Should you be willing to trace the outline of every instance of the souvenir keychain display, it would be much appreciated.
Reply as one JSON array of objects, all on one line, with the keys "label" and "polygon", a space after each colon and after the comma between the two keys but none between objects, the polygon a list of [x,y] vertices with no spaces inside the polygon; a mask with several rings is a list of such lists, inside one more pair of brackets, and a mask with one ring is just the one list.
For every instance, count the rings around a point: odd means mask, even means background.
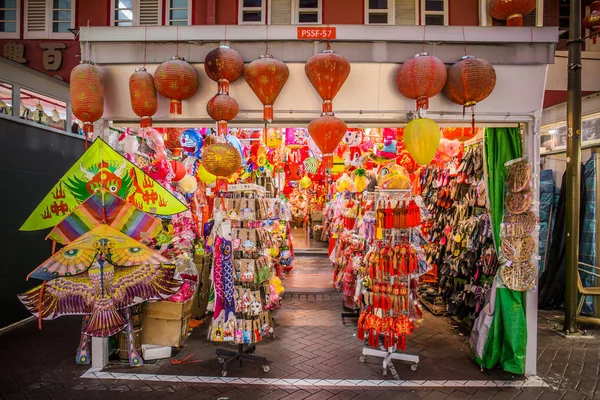
[{"label": "souvenir keychain display", "polygon": [[282,225],[286,226],[288,221],[279,219],[288,216],[284,206],[278,200],[265,198],[264,193],[259,187],[248,188],[243,184],[238,191],[235,185],[231,185],[226,197],[215,199],[215,220],[226,218],[216,228],[215,250],[213,272],[213,282],[215,294],[215,312],[208,334],[209,340],[216,342],[226,342],[238,345],[238,352],[225,349],[217,349],[217,359],[223,366],[222,375],[226,377],[228,367],[240,359],[260,363],[266,373],[269,369],[267,358],[252,354],[255,350],[255,344],[267,338],[274,336],[272,318],[270,311],[279,307],[282,286],[277,273],[277,268],[279,252],[272,249],[279,249],[281,239],[279,235]]},{"label": "souvenir keychain display", "polygon": [[370,231],[369,224],[374,223],[372,237],[365,248],[356,289],[357,297],[362,301],[362,309],[358,321],[358,338],[366,343],[360,362],[365,362],[368,356],[383,357],[383,374],[386,375],[390,360],[401,360],[411,362],[411,369],[416,371],[419,361],[419,356],[405,353],[407,338],[422,320],[423,316],[418,300],[419,277],[429,270],[422,247],[424,241],[420,235],[421,211],[410,192],[406,190],[378,190],[375,194],[375,203],[366,220],[357,222],[359,230]]},{"label": "souvenir keychain display", "polygon": [[533,235],[537,226],[537,218],[531,210],[534,199],[531,181],[531,166],[528,160],[522,158],[509,161],[504,165],[507,169],[505,205],[505,214],[501,228],[501,243],[500,247],[502,263],[502,268],[500,274],[502,282],[507,288],[516,291],[527,291],[534,286],[537,275],[537,269],[532,261],[536,250],[536,242]]},{"label": "souvenir keychain display", "polygon": [[463,152],[453,159],[443,168],[431,165],[423,170],[420,181],[422,197],[431,218],[424,234],[430,243],[426,246],[427,262],[432,265],[437,276],[437,284],[422,291],[422,303],[435,313],[448,313],[456,316],[469,327],[482,309],[498,268],[498,262],[493,240],[492,226],[489,213],[483,164],[483,148],[481,144],[475,144],[465,148]]}]

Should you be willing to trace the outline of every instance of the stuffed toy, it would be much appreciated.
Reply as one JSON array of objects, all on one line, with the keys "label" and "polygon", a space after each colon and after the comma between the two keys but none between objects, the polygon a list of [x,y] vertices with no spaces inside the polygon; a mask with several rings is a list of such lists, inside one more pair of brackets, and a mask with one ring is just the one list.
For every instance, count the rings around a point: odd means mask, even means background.
[{"label": "stuffed toy", "polygon": [[346,133],[343,139],[343,143],[348,147],[348,151],[345,156],[345,165],[349,172],[361,167],[364,164],[365,158],[361,147],[363,143],[364,137],[362,129],[354,129],[350,128]]}]

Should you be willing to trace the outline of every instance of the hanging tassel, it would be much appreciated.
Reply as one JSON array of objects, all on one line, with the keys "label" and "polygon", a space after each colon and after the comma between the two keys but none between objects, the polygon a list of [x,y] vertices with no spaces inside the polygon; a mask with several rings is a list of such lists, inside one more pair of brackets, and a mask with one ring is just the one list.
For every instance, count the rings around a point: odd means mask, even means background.
[{"label": "hanging tassel", "polygon": [[[152,125],[152,118],[147,116],[141,118],[140,125],[141,128],[151,127]],[[120,138],[119,140],[121,140]]]},{"label": "hanging tassel", "polygon": [[182,113],[182,105],[181,101],[175,99],[171,99],[170,106],[170,114],[179,115],[183,114]]},{"label": "hanging tassel", "polygon": [[221,94],[229,94],[230,87],[230,83],[228,80],[224,79],[220,79],[218,82],[218,93]]},{"label": "hanging tassel", "polygon": [[263,120],[269,122],[269,123],[272,122],[274,113],[273,106],[271,105],[264,105],[263,114]]},{"label": "hanging tassel", "polygon": [[220,120],[217,124],[218,128],[217,131],[218,131],[218,135],[225,136],[227,135],[228,127],[228,122],[224,120]]}]

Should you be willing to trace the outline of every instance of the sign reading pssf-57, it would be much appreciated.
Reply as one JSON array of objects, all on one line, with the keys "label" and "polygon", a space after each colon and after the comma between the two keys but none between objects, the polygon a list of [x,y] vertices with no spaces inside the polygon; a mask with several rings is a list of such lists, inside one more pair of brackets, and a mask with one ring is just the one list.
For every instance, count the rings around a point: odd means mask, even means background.
[{"label": "sign reading pssf-57", "polygon": [[297,27],[297,38],[300,40],[332,40],[336,39],[336,27]]}]

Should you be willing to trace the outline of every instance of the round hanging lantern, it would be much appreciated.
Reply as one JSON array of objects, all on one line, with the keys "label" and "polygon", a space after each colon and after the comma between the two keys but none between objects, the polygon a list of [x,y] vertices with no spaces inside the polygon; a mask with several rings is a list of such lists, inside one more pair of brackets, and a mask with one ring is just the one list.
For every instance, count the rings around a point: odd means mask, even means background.
[{"label": "round hanging lantern", "polygon": [[398,89],[405,97],[416,100],[416,109],[428,109],[429,105],[429,98],[436,96],[443,89],[447,79],[447,74],[446,67],[442,61],[436,57],[428,55],[427,53],[421,53],[402,64],[399,68],[396,77],[396,82]]},{"label": "round hanging lantern", "polygon": [[181,101],[191,98],[197,91],[199,87],[199,78],[197,72],[191,64],[187,63],[182,57],[172,57],[172,59],[159,65],[155,72],[154,79],[156,88],[161,95],[171,100],[170,105],[170,113],[175,114],[182,114],[182,109]]},{"label": "round hanging lantern", "polygon": [[261,55],[259,59],[251,62],[245,69],[245,78],[247,82],[264,107],[263,121],[272,122],[273,118],[273,105],[281,91],[289,76],[289,70],[286,64],[279,60],[275,59],[270,55]]},{"label": "round hanging lantern", "polygon": [[440,140],[440,131],[438,126],[433,120],[425,118],[413,119],[405,126],[404,141],[407,150],[414,160],[416,162],[421,165],[428,165],[435,157]]},{"label": "round hanging lantern", "polygon": [[234,174],[241,167],[242,161],[241,155],[237,149],[228,143],[217,143],[210,146],[204,150],[202,163],[207,172],[218,177],[222,177],[226,178]]},{"label": "round hanging lantern", "polygon": [[467,141],[476,137],[479,132],[479,128],[465,127],[461,127],[457,128],[452,127],[452,128],[442,128],[442,134],[446,139],[453,140],[457,140],[461,142]]},{"label": "round hanging lantern", "polygon": [[208,77],[219,84],[219,93],[229,93],[229,84],[239,79],[242,75],[244,66],[242,57],[238,52],[225,45],[222,45],[217,48],[209,52],[206,57],[204,63],[204,67]]},{"label": "round hanging lantern", "polygon": [[129,79],[129,89],[132,108],[135,114],[141,118],[140,125],[142,128],[152,126],[152,116],[158,111],[158,102],[156,89],[153,77],[144,67],[136,69]]},{"label": "round hanging lantern", "polygon": [[305,65],[305,72],[311,83],[321,97],[323,101],[322,109],[324,113],[332,113],[332,101],[342,86],[349,75],[351,68],[350,64],[347,59],[331,50],[325,50],[320,53],[310,58]]},{"label": "round hanging lantern", "polygon": [[186,175],[187,170],[185,166],[181,161],[175,160],[171,160],[170,163],[172,168],[175,175],[172,179],[173,182],[177,182],[182,180]]},{"label": "round hanging lantern", "polygon": [[506,20],[506,26],[523,26],[523,16],[528,14],[534,11],[536,7],[536,0],[492,0],[490,7],[490,15],[494,18],[500,20]]},{"label": "round hanging lantern", "polygon": [[218,133],[221,135],[227,135],[227,122],[234,119],[237,115],[239,111],[238,102],[227,94],[218,94],[207,102],[207,111],[210,117],[218,123]]},{"label": "round hanging lantern", "polygon": [[591,13],[584,18],[583,23],[584,28],[590,30],[592,35],[594,35],[592,39],[594,45],[597,41],[597,37],[600,33],[600,1],[596,0],[591,3],[590,7]]},{"label": "round hanging lantern", "polygon": [[322,116],[310,122],[308,126],[308,132],[323,154],[323,160],[325,167],[331,169],[333,165],[333,153],[347,131],[347,126],[344,121],[332,115],[322,115]]},{"label": "round hanging lantern", "polygon": [[496,74],[493,66],[487,61],[470,56],[465,56],[458,62],[452,65],[449,70],[447,82],[444,90],[447,97],[454,103],[467,107],[474,106],[489,96],[492,92],[496,83]]},{"label": "round hanging lantern", "polygon": [[90,61],[83,61],[72,70],[70,76],[70,95],[73,115],[83,122],[83,132],[88,133],[93,132],[93,123],[102,117],[104,109],[104,93],[103,78],[99,69]]}]

